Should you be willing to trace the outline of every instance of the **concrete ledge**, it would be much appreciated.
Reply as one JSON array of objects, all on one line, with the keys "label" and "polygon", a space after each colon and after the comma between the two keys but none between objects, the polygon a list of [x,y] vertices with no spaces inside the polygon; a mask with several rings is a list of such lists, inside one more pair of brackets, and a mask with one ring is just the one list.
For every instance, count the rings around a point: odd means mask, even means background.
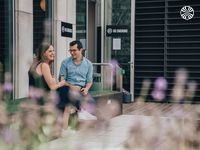
[{"label": "concrete ledge", "polygon": [[112,101],[114,101],[116,105],[117,104],[119,106],[119,110],[120,111],[116,112],[115,116],[121,115],[122,114],[122,110],[123,96],[122,92],[116,91],[94,91],[90,92],[96,101],[97,104],[97,108],[99,104],[104,106],[105,104],[105,106],[109,104],[113,105],[112,104]]},{"label": "concrete ledge", "polygon": [[[106,91],[90,91],[91,96],[92,95],[96,102],[98,108],[99,105],[105,105],[105,106],[109,104],[113,105],[112,102],[112,101],[119,106],[119,111],[117,112],[115,116],[121,115],[122,113],[123,96],[123,93],[118,91],[108,91],[104,90]],[[15,112],[18,107],[17,107],[21,102],[26,100],[28,98],[21,98],[23,99],[19,99],[11,101],[10,100],[9,107],[10,107],[9,110],[11,112]]]}]

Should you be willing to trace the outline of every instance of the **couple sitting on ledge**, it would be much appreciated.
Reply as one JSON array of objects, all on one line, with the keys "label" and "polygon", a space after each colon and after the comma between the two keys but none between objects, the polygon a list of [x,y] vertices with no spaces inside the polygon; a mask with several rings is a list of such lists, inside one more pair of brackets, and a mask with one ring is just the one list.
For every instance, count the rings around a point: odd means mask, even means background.
[{"label": "couple sitting on ledge", "polygon": [[77,110],[79,119],[82,120],[97,120],[96,116],[91,114],[96,112],[87,112],[82,102],[85,99],[89,99],[88,104],[93,105],[93,109],[96,106],[92,98],[88,93],[89,90],[92,85],[93,75],[93,67],[91,62],[81,54],[83,49],[80,41],[73,41],[70,43],[70,47],[69,51],[72,57],[67,58],[62,62],[59,75],[59,82],[56,81],[52,74],[52,65],[54,60],[55,52],[54,48],[51,44],[45,43],[41,44],[38,50],[37,60],[32,65],[29,71],[29,86],[36,88],[41,88],[48,92],[48,91],[55,90],[58,94],[60,100],[57,105],[58,109],[63,112],[63,129],[68,129],[68,122],[71,110],[73,109]]}]

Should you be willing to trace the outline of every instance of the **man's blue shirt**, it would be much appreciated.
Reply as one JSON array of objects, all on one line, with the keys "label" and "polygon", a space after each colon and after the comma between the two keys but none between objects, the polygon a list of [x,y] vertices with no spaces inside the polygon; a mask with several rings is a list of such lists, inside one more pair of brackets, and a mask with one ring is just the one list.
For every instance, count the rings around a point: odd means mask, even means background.
[{"label": "man's blue shirt", "polygon": [[72,57],[68,57],[70,58],[67,58],[62,62],[59,74],[59,76],[64,76],[64,79],[68,82],[73,85],[77,85],[83,87],[88,83],[92,83],[93,77],[93,68],[92,64],[87,58],[83,57],[81,64],[77,65],[74,62]]}]

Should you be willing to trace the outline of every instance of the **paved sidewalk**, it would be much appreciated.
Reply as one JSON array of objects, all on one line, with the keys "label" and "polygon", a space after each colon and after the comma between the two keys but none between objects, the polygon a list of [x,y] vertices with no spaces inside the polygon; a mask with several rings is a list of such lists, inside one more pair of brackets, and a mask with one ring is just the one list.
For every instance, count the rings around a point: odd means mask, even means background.
[{"label": "paved sidewalk", "polygon": [[122,115],[111,119],[110,124],[107,129],[102,129],[97,131],[93,130],[94,131],[90,133],[86,133],[81,131],[77,131],[76,133],[69,133],[69,135],[70,136],[57,139],[41,146],[40,149],[57,150],[108,150],[113,150],[111,149],[119,150],[123,149],[123,145],[125,140],[127,140],[129,131],[133,120],[133,116],[131,115]]},{"label": "paved sidewalk", "polygon": [[[192,117],[190,113],[195,108],[199,108],[199,106],[177,105],[173,105],[173,107],[166,105],[161,106],[151,104],[149,105],[145,105],[142,107],[139,105],[134,106],[135,110],[126,114],[115,117],[110,120],[108,124],[103,126],[92,128],[86,131],[80,130],[75,133],[71,132],[68,136],[61,138],[55,140],[41,146],[40,149],[42,150],[46,149],[51,150],[125,150],[134,148],[130,146],[137,145],[142,142],[143,146],[139,145],[140,149],[149,150],[161,149],[166,150],[170,150],[174,148],[179,149],[186,149],[184,144],[185,140],[191,141],[190,136],[193,137],[194,133],[194,130],[184,130],[187,129],[194,129],[193,125],[195,125],[190,119],[188,123],[188,117],[191,118]],[[152,113],[153,111],[158,110],[159,114],[157,113]],[[101,124],[101,122],[98,122],[97,125]],[[152,147],[147,147],[152,144]],[[182,138],[186,135],[185,139]],[[179,144],[176,144],[178,140]],[[144,142],[146,139],[146,143]],[[139,139],[139,141],[136,140]]]}]

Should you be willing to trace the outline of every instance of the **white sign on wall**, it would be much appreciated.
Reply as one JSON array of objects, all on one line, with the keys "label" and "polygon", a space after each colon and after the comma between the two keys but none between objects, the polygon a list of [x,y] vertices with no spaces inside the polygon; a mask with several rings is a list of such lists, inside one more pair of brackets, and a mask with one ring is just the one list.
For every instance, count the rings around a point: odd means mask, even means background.
[{"label": "white sign on wall", "polygon": [[113,38],[113,50],[121,50],[121,38]]}]

